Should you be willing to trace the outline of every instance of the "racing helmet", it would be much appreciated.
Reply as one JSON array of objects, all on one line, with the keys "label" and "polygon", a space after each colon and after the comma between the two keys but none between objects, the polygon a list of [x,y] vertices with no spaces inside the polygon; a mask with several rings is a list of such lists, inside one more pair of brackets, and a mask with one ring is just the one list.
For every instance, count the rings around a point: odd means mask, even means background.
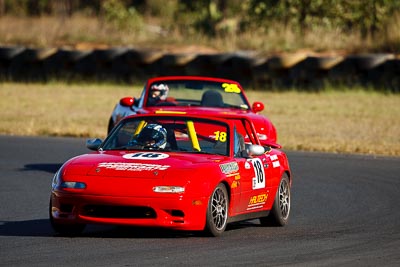
[{"label": "racing helmet", "polygon": [[136,144],[147,148],[154,149],[164,149],[166,145],[167,139],[167,130],[160,125],[156,124],[147,124],[138,135],[136,138],[135,142]]},{"label": "racing helmet", "polygon": [[169,89],[168,85],[164,84],[153,84],[150,88],[150,92],[158,91],[160,92],[159,97],[162,100],[166,100],[169,90]]}]

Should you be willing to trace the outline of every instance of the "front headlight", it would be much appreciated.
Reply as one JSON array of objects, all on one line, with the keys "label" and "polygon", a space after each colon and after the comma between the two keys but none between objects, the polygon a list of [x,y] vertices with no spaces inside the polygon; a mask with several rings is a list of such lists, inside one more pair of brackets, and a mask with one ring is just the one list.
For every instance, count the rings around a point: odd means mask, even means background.
[{"label": "front headlight", "polygon": [[185,188],[184,187],[176,186],[155,186],[154,188],[153,186],[153,191],[157,193],[183,193],[185,192]]},{"label": "front headlight", "polygon": [[52,181],[52,187],[53,191],[55,189],[59,186],[60,180],[60,176],[59,178],[60,172],[60,170],[58,170],[55,174]]},{"label": "front headlight", "polygon": [[84,189],[86,188],[86,184],[82,182],[74,181],[63,181],[61,176],[62,170],[60,169],[61,170],[57,171],[53,178],[52,183],[52,189],[54,190],[59,189]]}]

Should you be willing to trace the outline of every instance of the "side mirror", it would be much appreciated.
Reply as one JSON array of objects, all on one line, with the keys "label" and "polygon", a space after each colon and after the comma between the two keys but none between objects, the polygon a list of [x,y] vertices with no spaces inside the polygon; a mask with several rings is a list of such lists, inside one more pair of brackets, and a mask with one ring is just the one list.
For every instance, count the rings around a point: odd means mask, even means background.
[{"label": "side mirror", "polygon": [[262,112],[260,111],[264,110],[264,104],[261,102],[254,102],[252,106],[252,108],[253,112],[257,113],[258,112]]},{"label": "side mirror", "polygon": [[135,104],[135,98],[131,97],[123,97],[125,98],[121,98],[120,101],[120,105],[128,107],[130,107]]},{"label": "side mirror", "polygon": [[102,140],[98,138],[94,138],[96,139],[90,139],[86,141],[86,147],[91,150],[97,151],[101,144],[102,144]]},{"label": "side mirror", "polygon": [[263,146],[259,145],[258,145],[253,144],[248,147],[248,154],[251,156],[259,156],[264,154],[265,152],[265,148]]}]

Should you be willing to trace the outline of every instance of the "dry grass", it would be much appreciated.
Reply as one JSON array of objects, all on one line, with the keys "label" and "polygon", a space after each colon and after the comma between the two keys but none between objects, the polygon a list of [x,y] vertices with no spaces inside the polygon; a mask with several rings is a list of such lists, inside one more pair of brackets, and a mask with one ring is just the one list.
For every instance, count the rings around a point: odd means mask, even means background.
[{"label": "dry grass", "polygon": [[[248,95],[251,101],[262,100],[266,105],[266,109],[263,113],[273,121],[277,128],[279,141],[285,149],[294,150],[319,151],[346,153],[357,153],[381,155],[400,156],[400,95],[388,95],[371,92],[359,91],[312,93],[286,92],[282,93],[270,92],[249,91]],[[44,84],[28,84],[2,83],[0,87],[0,111],[2,118],[0,125],[0,134],[17,135],[75,136],[84,137],[105,137],[109,117],[116,102],[123,96],[138,96],[142,86],[110,85],[91,84],[87,85],[68,85],[60,83]]]},{"label": "dry grass", "polygon": [[120,97],[134,94],[135,90],[127,86],[85,85],[45,84],[21,84],[7,83],[0,85],[0,109],[2,116],[2,121],[0,124],[0,133],[6,134],[25,135],[75,136],[79,136],[83,137],[90,136],[94,136],[105,137],[108,120],[114,106]]},{"label": "dry grass", "polygon": [[0,45],[19,45],[31,47],[51,47],[62,48],[68,47],[78,49],[106,48],[116,46],[123,46],[158,49],[175,52],[183,52],[182,47],[196,46],[191,52],[200,52],[199,47],[207,49],[203,51],[228,52],[243,50],[254,50],[268,54],[287,52],[303,51],[323,53],[333,53],[382,52],[399,51],[400,35],[398,28],[400,21],[400,16],[394,17],[385,32],[380,33],[375,39],[364,40],[357,32],[351,33],[343,31],[337,28],[327,29],[323,27],[315,27],[311,30],[301,34],[276,23],[267,30],[261,28],[246,32],[239,32],[235,20],[229,31],[211,38],[196,32],[189,32],[185,29],[175,28],[161,20],[145,16],[143,26],[134,28],[118,29],[98,18],[76,14],[71,17],[22,17],[6,16],[0,17]]},{"label": "dry grass", "polygon": [[355,91],[336,92],[332,91],[321,93],[301,93],[297,92],[275,93],[265,93],[255,92],[250,94],[251,99],[263,99],[267,106],[264,115],[269,116],[278,129],[278,140],[285,148],[293,150],[322,151],[329,152],[395,155],[400,156],[400,113],[400,95],[387,95],[371,92]]}]

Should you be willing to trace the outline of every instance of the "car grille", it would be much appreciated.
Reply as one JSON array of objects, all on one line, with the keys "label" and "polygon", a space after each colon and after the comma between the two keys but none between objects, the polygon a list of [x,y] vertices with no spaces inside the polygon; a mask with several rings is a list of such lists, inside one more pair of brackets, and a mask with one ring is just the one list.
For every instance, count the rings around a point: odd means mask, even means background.
[{"label": "car grille", "polygon": [[148,219],[157,217],[155,211],[151,208],[147,207],[133,206],[119,206],[97,205],[85,205],[82,211],[82,215],[91,217],[102,218],[129,218],[144,219],[148,218]]}]

